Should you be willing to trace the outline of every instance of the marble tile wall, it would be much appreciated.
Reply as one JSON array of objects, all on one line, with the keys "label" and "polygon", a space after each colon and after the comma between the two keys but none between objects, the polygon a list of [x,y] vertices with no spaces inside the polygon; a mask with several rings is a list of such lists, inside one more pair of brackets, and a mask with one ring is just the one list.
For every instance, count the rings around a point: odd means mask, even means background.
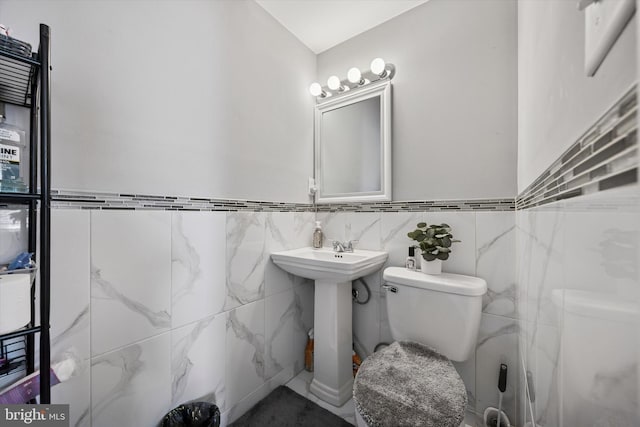
[{"label": "marble tile wall", "polygon": [[531,391],[522,403],[525,420],[544,427],[597,426],[623,426],[640,425],[638,376],[640,315],[640,278],[638,269],[640,229],[640,187],[634,185],[517,212],[518,274],[519,288],[518,310],[521,314],[520,351],[527,381],[522,387]]},{"label": "marble tile wall", "polygon": [[70,402],[72,426],[155,425],[167,411],[181,403],[196,400],[212,401],[220,407],[225,425],[233,420],[279,385],[284,384],[302,369],[306,334],[313,321],[313,284],[284,273],[272,264],[268,257],[269,251],[304,246],[312,232],[314,214],[309,212],[214,212],[126,211],[54,209],[52,215],[52,356],[54,361],[73,356],[80,366],[72,379],[51,389],[53,402]]},{"label": "marble tile wall", "polygon": [[[468,361],[455,364],[467,387],[470,413],[479,419],[487,406],[498,406],[497,382],[500,362],[509,366],[508,388],[504,398],[503,405],[511,421],[522,420],[523,416],[520,406],[522,398],[519,374],[519,354],[518,341],[521,325],[521,318],[518,309],[518,290],[516,284],[516,233],[514,212],[425,211],[419,212],[319,212],[317,216],[322,222],[327,239],[324,245],[329,246],[332,239],[355,239],[359,241],[356,247],[364,249],[381,249],[387,251],[389,255],[387,266],[400,266],[404,264],[411,241],[406,234],[414,229],[418,222],[437,223],[447,223],[453,227],[454,237],[463,241],[455,245],[451,258],[443,264],[443,271],[478,276],[486,279],[489,290],[483,301],[483,310],[476,351]],[[373,352],[377,344],[392,341],[387,318],[385,293],[381,292],[382,276],[380,271],[365,278],[372,292],[369,302],[363,305],[353,304],[354,345],[359,354],[367,356]],[[356,281],[353,286],[359,293],[359,300],[365,300],[367,293],[362,283]]]},{"label": "marble tile wall", "polygon": [[[313,326],[313,284],[283,272],[268,259],[269,252],[308,245],[315,215],[309,212],[195,212],[53,209],[52,355],[55,362],[71,355],[79,361],[78,373],[69,381],[52,389],[54,400],[71,403],[72,426],[107,425],[113,422],[151,424],[177,404],[195,399],[216,402],[222,409],[225,422],[230,422],[279,385],[286,382],[302,369],[306,331]],[[480,420],[485,407],[498,405],[496,386],[499,363],[509,365],[509,379],[503,405],[513,424],[522,425],[534,419],[539,426],[606,425],[633,425],[638,422],[637,308],[628,302],[640,298],[637,263],[639,230],[637,186],[594,194],[521,211],[318,212],[329,246],[331,239],[356,239],[361,249],[382,249],[389,253],[388,265],[403,265],[410,240],[406,235],[419,221],[450,224],[460,241],[443,270],[486,278],[490,290],[485,297],[476,351],[468,361],[455,364],[467,386],[471,412]],[[368,304],[354,304],[354,344],[361,356],[371,354],[379,343],[391,342],[380,271],[365,278],[372,292]],[[585,314],[583,308],[592,298],[606,302],[605,307]],[[361,301],[368,295],[362,282],[355,282]]]}]

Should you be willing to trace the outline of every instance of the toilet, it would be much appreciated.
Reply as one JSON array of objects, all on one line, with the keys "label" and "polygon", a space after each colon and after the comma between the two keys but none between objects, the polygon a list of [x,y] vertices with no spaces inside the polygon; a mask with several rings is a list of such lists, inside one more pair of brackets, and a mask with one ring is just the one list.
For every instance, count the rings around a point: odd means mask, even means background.
[{"label": "toilet", "polygon": [[356,422],[359,427],[416,426],[458,427],[463,423],[467,397],[465,385],[450,361],[463,361],[469,358],[475,348],[480,321],[483,296],[486,292],[487,286],[485,280],[475,277],[446,273],[431,275],[398,267],[388,267],[383,273],[389,323],[394,343],[368,357],[362,364],[355,379],[353,396],[356,409]]}]

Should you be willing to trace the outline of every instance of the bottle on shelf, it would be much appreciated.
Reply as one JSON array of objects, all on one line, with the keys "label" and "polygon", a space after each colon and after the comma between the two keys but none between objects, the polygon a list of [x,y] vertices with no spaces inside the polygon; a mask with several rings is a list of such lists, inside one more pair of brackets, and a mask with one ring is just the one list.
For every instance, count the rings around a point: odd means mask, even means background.
[{"label": "bottle on shelf", "polygon": [[405,262],[405,267],[410,270],[416,270],[416,268],[415,247],[411,246],[408,249],[408,256]]},{"label": "bottle on shelf", "polygon": [[6,122],[5,104],[0,102],[0,192],[27,192],[28,170],[28,152],[24,130],[17,127]]},{"label": "bottle on shelf", "polygon": [[312,327],[308,332],[308,339],[307,344],[305,350],[305,355],[304,360],[305,370],[310,371],[308,372],[313,372],[314,358],[314,332]]},{"label": "bottle on shelf", "polygon": [[353,376],[355,377],[362,363],[362,359],[360,357],[355,351],[356,350],[352,350],[352,362]]},{"label": "bottle on shelf", "polygon": [[322,231],[321,222],[316,220],[316,224],[314,229],[312,242],[313,244],[313,248],[314,248],[318,249],[323,247],[324,240],[324,236]]}]

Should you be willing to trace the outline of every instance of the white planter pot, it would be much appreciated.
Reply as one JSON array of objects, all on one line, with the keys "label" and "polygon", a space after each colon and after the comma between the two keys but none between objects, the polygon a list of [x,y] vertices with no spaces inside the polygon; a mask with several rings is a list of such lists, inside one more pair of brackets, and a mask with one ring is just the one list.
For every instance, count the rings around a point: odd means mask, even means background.
[{"label": "white planter pot", "polygon": [[427,261],[423,258],[419,261],[421,261],[421,271],[426,274],[437,275],[442,273],[442,260],[438,259],[431,261]]}]

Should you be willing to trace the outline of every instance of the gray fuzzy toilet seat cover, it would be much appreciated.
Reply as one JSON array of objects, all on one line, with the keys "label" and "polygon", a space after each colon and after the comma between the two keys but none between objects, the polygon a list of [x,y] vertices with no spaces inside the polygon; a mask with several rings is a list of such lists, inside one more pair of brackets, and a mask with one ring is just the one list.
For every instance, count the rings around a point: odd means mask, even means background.
[{"label": "gray fuzzy toilet seat cover", "polygon": [[464,418],[467,396],[465,386],[452,364],[446,357],[423,345],[412,342],[395,342],[388,347],[370,356],[362,363],[354,382],[354,401],[357,409],[370,427],[430,426],[438,427],[459,427]]}]

